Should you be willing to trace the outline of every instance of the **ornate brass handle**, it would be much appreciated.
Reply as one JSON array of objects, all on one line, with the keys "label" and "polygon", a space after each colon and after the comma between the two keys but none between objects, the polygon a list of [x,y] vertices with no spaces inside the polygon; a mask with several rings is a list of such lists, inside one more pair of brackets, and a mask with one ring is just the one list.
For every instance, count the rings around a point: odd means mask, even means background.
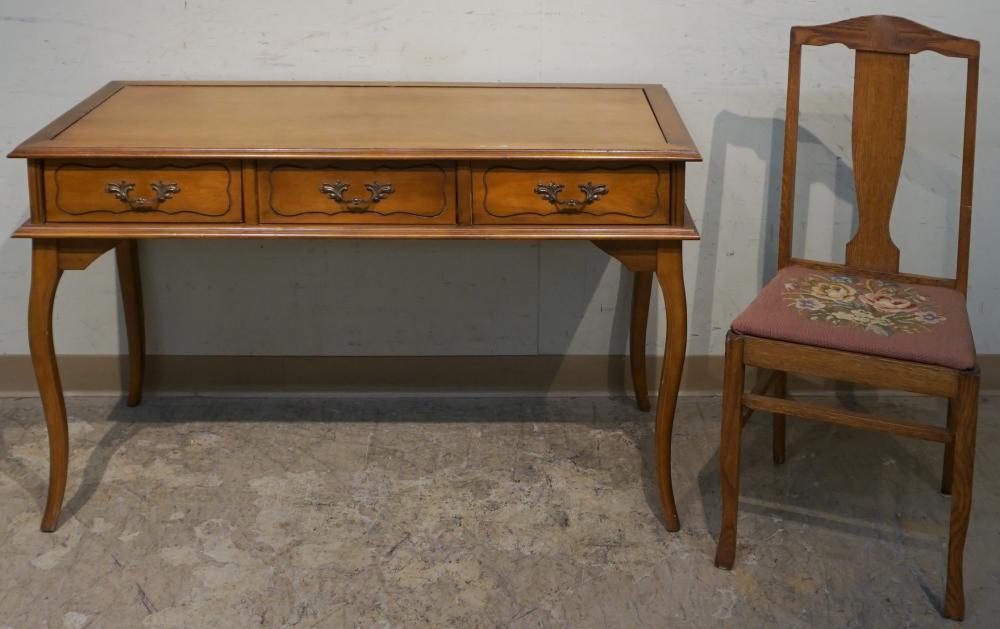
[{"label": "ornate brass handle", "polygon": [[535,187],[534,192],[556,207],[559,212],[568,213],[581,212],[587,206],[596,202],[609,191],[607,186],[603,184],[594,184],[590,182],[577,186],[584,194],[584,199],[559,199],[558,195],[565,189],[564,185],[553,182],[548,184],[540,183]]},{"label": "ornate brass handle", "polygon": [[379,202],[395,191],[394,187],[387,183],[383,184],[376,181],[364,184],[365,189],[369,191],[370,195],[368,199],[357,197],[345,198],[344,194],[351,185],[338,180],[333,183],[323,183],[320,187],[320,191],[343,207],[349,212],[367,212],[371,206]]},{"label": "ornate brass handle", "polygon": [[143,196],[131,197],[130,194],[135,187],[134,183],[125,181],[111,182],[106,185],[105,191],[130,207],[133,211],[144,212],[157,210],[162,203],[181,191],[177,183],[166,183],[161,180],[150,184],[156,196],[152,198]]}]

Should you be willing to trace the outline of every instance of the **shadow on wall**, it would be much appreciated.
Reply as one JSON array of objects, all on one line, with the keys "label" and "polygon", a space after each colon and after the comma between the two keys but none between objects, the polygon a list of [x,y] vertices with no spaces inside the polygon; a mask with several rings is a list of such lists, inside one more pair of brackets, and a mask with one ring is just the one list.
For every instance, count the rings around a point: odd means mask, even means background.
[{"label": "shadow on wall", "polygon": [[[723,110],[715,119],[706,177],[705,206],[699,227],[702,235],[698,258],[698,275],[692,294],[689,354],[709,354],[711,333],[728,329],[729,321],[716,321],[713,316],[720,268],[719,260],[724,206],[729,221],[736,221],[746,207],[750,216],[758,215],[752,199],[740,199],[744,206],[727,206],[724,194],[727,169],[734,149],[751,149],[765,165],[760,204],[762,218],[759,228],[760,251],[757,257],[759,290],[773,277],[777,270],[777,261],[784,132],[784,110],[777,110],[773,118],[750,117]],[[843,207],[850,211],[850,217],[837,217],[835,224],[848,226],[845,231],[831,233],[831,248],[843,238],[844,243],[857,226],[853,172],[837,154],[812,133],[799,126],[798,164],[834,164],[833,168],[821,169],[800,167],[796,188],[796,233],[804,234],[805,217],[809,214],[809,190],[815,184],[821,184],[831,190],[839,202],[837,208]],[[805,239],[800,237],[793,244],[794,255],[802,256],[805,249]],[[840,116],[831,116],[828,122],[845,120]]]},{"label": "shadow on wall", "polygon": [[[710,334],[728,329],[729,320],[718,321],[711,317],[719,291],[716,278],[726,270],[720,262],[720,240],[740,235],[731,225],[723,226],[724,208],[731,221],[739,221],[742,207],[725,198],[727,167],[735,149],[751,149],[765,165],[759,243],[757,289],[746,292],[743,303],[737,304],[730,316],[736,316],[776,273],[783,168],[784,110],[777,110],[773,118],[746,117],[723,110],[715,119],[708,168],[697,281],[693,291],[690,354],[708,354]],[[854,172],[845,159],[852,146],[830,146],[804,125],[823,130],[825,135],[850,137],[851,117],[837,113],[821,114],[802,112],[799,125],[794,198],[792,256],[843,263],[846,245],[859,228]],[[901,270],[931,275],[953,276],[957,237],[959,172],[953,168],[956,158],[908,143],[890,230],[901,251]],[[945,210],[944,227],[952,239],[931,237],[924,223],[935,218],[926,212],[940,212],[939,203]],[[856,407],[853,384],[837,383],[835,389],[848,407]],[[925,216],[905,205],[915,199],[921,199]],[[945,268],[928,267],[927,256],[943,259]],[[830,191],[832,204],[814,192],[817,185]]]}]

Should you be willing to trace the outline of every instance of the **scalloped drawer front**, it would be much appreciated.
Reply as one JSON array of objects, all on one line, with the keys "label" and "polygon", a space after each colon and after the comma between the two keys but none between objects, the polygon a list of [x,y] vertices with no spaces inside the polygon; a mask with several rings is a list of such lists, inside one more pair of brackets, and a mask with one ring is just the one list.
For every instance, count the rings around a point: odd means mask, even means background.
[{"label": "scalloped drawer front", "polygon": [[212,222],[239,223],[243,218],[240,163],[233,161],[180,163],[78,162],[46,162],[44,178],[46,220],[54,222]]},{"label": "scalloped drawer front", "polygon": [[586,165],[535,165],[528,163],[490,163],[472,166],[473,208],[473,222],[483,224],[529,224],[548,223],[571,224],[666,224],[668,220],[669,196],[669,171],[656,165],[636,164],[624,165],[604,164]]},{"label": "scalloped drawer front", "polygon": [[455,166],[451,163],[260,162],[258,166],[258,187],[261,223],[304,223],[411,224],[415,225],[454,224],[456,220],[456,203]]}]

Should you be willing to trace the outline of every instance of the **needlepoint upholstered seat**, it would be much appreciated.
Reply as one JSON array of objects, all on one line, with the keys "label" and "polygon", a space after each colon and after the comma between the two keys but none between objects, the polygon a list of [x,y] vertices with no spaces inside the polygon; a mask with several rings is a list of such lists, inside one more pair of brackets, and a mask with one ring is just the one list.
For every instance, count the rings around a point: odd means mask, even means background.
[{"label": "needlepoint upholstered seat", "polygon": [[968,370],[975,365],[975,353],[964,295],[958,291],[942,287],[917,285],[853,273],[821,271],[798,266],[790,266],[781,270],[744,312],[733,321],[731,329],[742,334],[834,349]]}]

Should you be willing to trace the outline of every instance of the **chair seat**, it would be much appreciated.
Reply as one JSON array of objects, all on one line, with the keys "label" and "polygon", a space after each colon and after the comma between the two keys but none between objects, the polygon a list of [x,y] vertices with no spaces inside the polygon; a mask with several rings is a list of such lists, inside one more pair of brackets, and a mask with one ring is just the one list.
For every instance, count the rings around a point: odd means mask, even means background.
[{"label": "chair seat", "polygon": [[953,289],[895,282],[858,274],[831,273],[803,267],[790,266],[781,270],[764,288],[758,297],[732,323],[733,330],[742,334],[858,353],[926,363],[963,370],[975,367],[976,357],[964,295]]}]

